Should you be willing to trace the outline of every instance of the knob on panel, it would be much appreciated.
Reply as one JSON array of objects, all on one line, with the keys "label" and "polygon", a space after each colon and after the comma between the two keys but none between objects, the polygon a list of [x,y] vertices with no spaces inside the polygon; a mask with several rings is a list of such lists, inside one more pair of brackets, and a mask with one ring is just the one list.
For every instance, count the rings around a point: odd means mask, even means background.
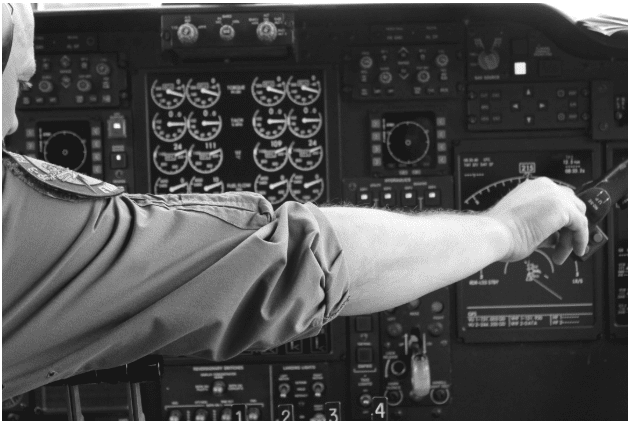
[{"label": "knob on panel", "polygon": [[258,25],[256,31],[258,39],[263,42],[269,43],[273,41],[277,38],[277,33],[278,33],[276,25],[271,22],[265,21]]},{"label": "knob on panel", "polygon": [[480,67],[484,70],[495,70],[499,65],[500,61],[500,57],[498,53],[494,51],[488,52],[482,51],[478,57],[478,63]]},{"label": "knob on panel", "polygon": [[180,25],[177,32],[177,36],[179,40],[182,44],[189,45],[194,44],[198,39],[199,34],[198,30],[196,26],[190,23],[185,23]]}]

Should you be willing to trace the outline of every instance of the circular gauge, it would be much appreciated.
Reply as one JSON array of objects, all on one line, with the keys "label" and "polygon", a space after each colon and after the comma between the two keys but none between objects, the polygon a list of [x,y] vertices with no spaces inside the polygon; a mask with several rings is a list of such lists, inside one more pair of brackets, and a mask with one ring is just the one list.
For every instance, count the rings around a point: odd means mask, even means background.
[{"label": "circular gauge", "polygon": [[59,131],[52,134],[44,143],[44,157],[46,161],[69,169],[78,171],[86,161],[87,157],[87,144],[86,140],[81,138],[77,133],[70,131]]},{"label": "circular gauge", "polygon": [[203,109],[210,108],[218,102],[221,96],[221,88],[215,77],[212,77],[208,80],[199,81],[192,78],[187,82],[185,94],[190,103],[196,107]]},{"label": "circular gauge", "polygon": [[174,109],[181,105],[185,100],[185,86],[183,82],[179,77],[175,81],[169,82],[161,82],[156,79],[151,86],[151,96],[156,105],[164,109]]},{"label": "circular gauge", "polygon": [[283,175],[275,175],[259,174],[256,178],[254,184],[254,191],[264,196],[271,204],[276,205],[283,201],[287,198],[289,193],[288,178],[282,174]]},{"label": "circular gauge", "polygon": [[287,92],[289,97],[295,104],[304,106],[312,104],[320,97],[322,90],[322,84],[316,75],[311,75],[309,78],[305,77],[304,78],[290,77],[288,81],[288,90]]},{"label": "circular gauge", "polygon": [[289,123],[289,128],[292,134],[300,138],[309,138],[316,135],[321,129],[323,122],[322,114],[318,111],[316,107],[311,108],[307,106],[296,110],[291,110],[288,117]]},{"label": "circular gauge", "polygon": [[252,121],[253,127],[256,133],[261,137],[267,139],[274,139],[282,135],[286,130],[288,126],[288,117],[281,108],[270,108],[262,110],[256,110],[253,116]]},{"label": "circular gauge", "polygon": [[279,141],[271,141],[269,145],[268,142],[258,142],[255,146],[253,152],[254,161],[260,169],[269,172],[274,172],[278,171],[284,167],[288,161],[288,146],[283,146],[283,142]]},{"label": "circular gauge", "polygon": [[190,193],[215,194],[224,193],[225,189],[224,182],[218,177],[204,177],[196,176],[191,178],[190,185]]},{"label": "circular gauge", "polygon": [[298,169],[304,171],[309,171],[317,167],[322,162],[324,153],[322,145],[318,145],[317,141],[313,139],[306,140],[308,141],[302,140],[292,142],[288,150],[288,157],[293,166]]},{"label": "circular gauge", "polygon": [[386,143],[389,152],[393,159],[403,164],[415,164],[425,157],[429,149],[430,141],[429,131],[419,124],[411,121],[405,121],[394,126],[389,133]]},{"label": "circular gauge", "polygon": [[189,189],[189,184],[186,179],[182,177],[177,180],[171,180],[168,178],[158,177],[154,185],[154,194],[183,194],[188,193]]},{"label": "circular gauge", "polygon": [[201,145],[192,145],[188,152],[188,160],[192,168],[196,171],[202,174],[209,174],[217,170],[222,165],[224,154],[222,148],[218,148],[215,146],[215,142],[208,142]]},{"label": "circular gauge", "polygon": [[323,195],[324,189],[324,179],[317,174],[312,176],[310,175],[306,176],[302,174],[294,174],[290,179],[289,186],[290,192],[295,199],[301,202],[313,202],[319,199]]},{"label": "circular gauge", "polygon": [[208,141],[214,139],[220,132],[222,128],[222,117],[214,110],[203,110],[202,112],[198,111],[193,111],[188,115],[187,124],[189,132],[194,138],[200,141]]},{"label": "circular gauge", "polygon": [[[488,209],[494,205],[509,192],[526,180],[537,178],[532,176],[518,176],[515,177],[503,179],[488,185],[477,191],[463,201],[464,205],[463,204],[464,209],[480,211]],[[555,179],[551,180],[558,184],[575,189],[575,187],[562,181]]]},{"label": "circular gauge", "polygon": [[157,112],[152,119],[152,128],[155,135],[161,140],[167,142],[175,142],[182,138],[186,132],[186,125],[187,121],[186,118],[181,111],[175,111],[171,110],[164,114]]},{"label": "circular gauge", "polygon": [[156,147],[153,153],[153,160],[154,164],[160,172],[170,175],[178,174],[186,167],[188,162],[187,155],[187,149],[183,148],[180,143],[172,143],[170,144],[161,144]]},{"label": "circular gauge", "polygon": [[277,105],[282,102],[286,95],[286,83],[281,76],[278,76],[274,79],[261,79],[257,76],[253,81],[251,88],[251,92],[256,102],[263,106],[267,106],[268,107]]}]

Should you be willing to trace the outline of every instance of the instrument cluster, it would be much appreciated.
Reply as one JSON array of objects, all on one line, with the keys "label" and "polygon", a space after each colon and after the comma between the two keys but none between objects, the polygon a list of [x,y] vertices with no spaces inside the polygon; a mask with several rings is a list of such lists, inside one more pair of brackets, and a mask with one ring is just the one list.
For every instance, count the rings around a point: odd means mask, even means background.
[{"label": "instrument cluster", "polygon": [[326,144],[323,76],[321,71],[296,71],[292,72],[270,72],[253,75],[242,73],[147,74],[147,91],[151,94],[147,109],[148,115],[151,158],[151,185],[155,194],[220,193],[227,191],[254,191],[263,195],[275,206],[287,200],[294,200],[302,202],[324,200],[326,175],[324,161]]}]

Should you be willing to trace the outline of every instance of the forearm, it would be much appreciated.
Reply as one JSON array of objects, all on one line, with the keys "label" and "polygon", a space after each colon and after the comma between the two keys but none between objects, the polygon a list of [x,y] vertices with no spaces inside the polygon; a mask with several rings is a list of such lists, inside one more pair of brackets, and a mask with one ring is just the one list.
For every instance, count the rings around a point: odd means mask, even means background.
[{"label": "forearm", "polygon": [[405,303],[471,275],[488,265],[503,258],[509,249],[508,234],[504,226],[494,219],[482,214],[468,214],[440,212],[433,212],[411,215],[371,209],[357,208],[330,207],[321,209],[334,228],[344,250],[345,261],[350,275],[350,299],[340,315],[366,314],[385,310]]}]

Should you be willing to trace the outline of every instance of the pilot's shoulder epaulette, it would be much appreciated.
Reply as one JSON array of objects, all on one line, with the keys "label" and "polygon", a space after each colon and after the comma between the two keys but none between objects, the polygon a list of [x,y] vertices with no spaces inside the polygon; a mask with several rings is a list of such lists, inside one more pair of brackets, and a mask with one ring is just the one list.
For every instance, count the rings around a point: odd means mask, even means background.
[{"label": "pilot's shoulder epaulette", "polygon": [[113,197],[123,193],[123,189],[89,176],[84,175],[60,166],[44,161],[3,150],[3,166],[27,184],[42,193],[54,198],[73,201],[84,199]]}]

